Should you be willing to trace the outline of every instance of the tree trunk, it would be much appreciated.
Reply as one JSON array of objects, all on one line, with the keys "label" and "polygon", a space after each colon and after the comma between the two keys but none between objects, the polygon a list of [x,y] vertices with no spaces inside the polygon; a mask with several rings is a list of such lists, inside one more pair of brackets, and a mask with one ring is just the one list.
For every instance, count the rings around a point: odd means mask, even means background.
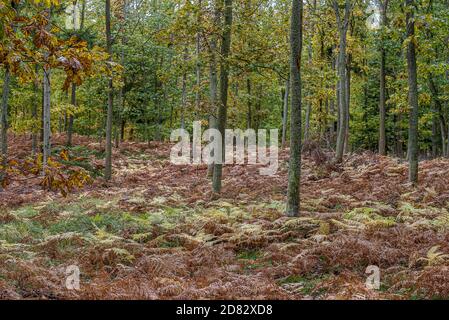
[{"label": "tree trunk", "polygon": [[[221,157],[223,160],[225,152],[224,145],[225,132],[227,113],[228,79],[229,73],[229,64],[227,60],[230,53],[231,41],[231,32],[233,16],[233,11],[232,6],[233,0],[224,0],[224,29],[222,37],[220,72],[220,102],[218,110],[217,128],[222,136],[222,153]],[[213,191],[220,194],[222,182],[222,163],[214,163],[213,184]]]},{"label": "tree trunk", "polygon": [[[448,159],[449,157],[449,115],[447,118],[447,133],[446,138],[447,136],[446,153],[445,155]],[[449,83],[449,70],[446,70],[446,79]],[[448,110],[449,112],[449,101],[446,101],[446,110]],[[447,39],[447,44],[449,44],[449,39]],[[447,62],[449,63],[449,59]],[[449,0],[447,1],[448,2]]]},{"label": "tree trunk", "polygon": [[45,173],[45,169],[49,158],[51,153],[51,144],[50,140],[51,132],[51,120],[50,118],[51,114],[50,109],[51,105],[50,100],[51,95],[50,78],[50,68],[48,67],[44,67],[43,84],[43,173]]},{"label": "tree trunk", "polygon": [[[307,104],[306,114],[305,118],[304,137],[304,141],[310,140],[309,139],[310,125],[310,121],[312,109],[312,104],[310,100]],[[312,44],[312,40],[311,38],[307,46],[308,58],[308,64],[312,66],[313,52]],[[312,10],[314,15],[314,13],[316,9],[316,1],[314,1],[314,5]],[[313,31],[314,27],[313,19],[311,19],[311,31],[312,29]]]},{"label": "tree trunk", "polygon": [[10,83],[10,72],[7,67],[5,70],[5,76],[3,85],[2,100],[1,112],[0,117],[0,124],[1,128],[0,133],[0,141],[1,151],[0,160],[1,158],[0,164],[1,168],[0,173],[0,191],[2,190],[3,184],[6,174],[6,170],[8,154],[8,136],[7,138],[8,130],[8,110]]},{"label": "tree trunk", "polygon": [[251,87],[251,82],[250,78],[247,78],[247,96],[248,94],[247,101],[247,129],[250,129],[252,125],[252,106]]},{"label": "tree trunk", "polygon": [[[124,131],[122,116],[122,113],[124,109],[125,95],[124,88],[123,86],[119,89],[118,96],[118,107],[119,109],[117,123],[120,127],[120,135],[117,129],[115,140],[115,147],[119,149],[120,141],[123,141]],[[122,44],[120,55],[120,62],[121,66],[125,67],[125,55],[124,48],[127,42],[126,35],[126,29],[124,29],[121,39],[121,46]],[[123,16],[122,23],[126,25],[127,17],[127,11],[128,7],[127,0],[123,0]],[[123,82],[126,83],[126,79],[123,79]]]},{"label": "tree trunk", "polygon": [[[217,72],[217,38],[214,33],[211,37],[210,44],[209,79],[210,83],[209,86],[210,104],[209,125],[209,129],[216,128],[216,124],[217,108],[216,104],[217,98],[217,89],[218,85]],[[216,1],[214,1],[214,22],[217,26],[219,24],[220,16],[220,12],[219,7]],[[214,165],[210,164],[208,167],[207,177],[213,177]]]},{"label": "tree trunk", "polygon": [[257,133],[260,127],[260,113],[263,95],[263,85],[261,84],[259,84],[257,89],[256,90],[256,100],[253,117],[253,124],[255,132]]},{"label": "tree trunk", "polygon": [[[195,103],[195,108],[196,106],[195,115],[201,114],[200,113],[201,93],[200,89],[201,85],[201,60],[200,62],[201,56],[201,45],[200,32],[199,30],[196,34],[196,67],[195,65],[196,71],[196,80]],[[198,8],[199,12],[198,17],[198,29],[200,25],[201,27],[201,11],[202,1],[198,0]],[[198,120],[198,116],[196,116],[196,120]]]},{"label": "tree trunk", "polygon": [[[46,168],[48,160],[51,154],[51,109],[51,93],[50,74],[51,72],[50,67],[46,62],[43,67],[43,99],[42,114],[43,128],[42,132],[43,134],[43,147],[42,174],[45,175]],[[48,23],[46,29],[50,28],[51,8],[46,10],[48,17]],[[45,60],[48,60],[49,53],[48,52],[44,54]]]},{"label": "tree trunk", "polygon": [[310,121],[312,105],[309,101],[309,103],[307,103],[307,105],[305,119],[304,137],[304,141],[306,141],[309,139]]},{"label": "tree trunk", "polygon": [[301,59],[303,28],[303,4],[302,0],[292,0],[292,8],[290,32],[290,42],[291,52],[290,63],[291,85],[291,113],[290,136],[290,154],[288,178],[287,200],[286,213],[289,216],[298,216],[300,208],[300,184],[301,162],[301,106]]},{"label": "tree trunk", "polygon": [[415,26],[413,9],[414,11],[414,0],[406,0],[406,12],[407,46],[407,57],[409,96],[410,117],[409,122],[409,136],[408,149],[409,171],[409,182],[415,185],[418,181],[418,98],[417,75],[417,70],[415,46]]},{"label": "tree trunk", "polygon": [[[113,80],[111,75],[108,82],[108,102],[107,111],[106,128],[106,132],[105,169],[105,178],[107,181],[111,179],[112,175],[112,136],[113,114]],[[109,55],[109,61],[112,62],[112,48],[111,25],[111,9],[110,0],[106,0],[105,6],[106,24],[106,33],[107,51]]]},{"label": "tree trunk", "polygon": [[[65,122],[65,128],[64,128],[67,132],[67,140],[66,145],[70,147],[72,144],[73,127],[74,119],[73,110],[71,114],[69,116],[67,120],[67,115],[66,113]],[[82,4],[81,14],[81,18],[79,30],[82,30],[84,26],[85,15],[86,1],[83,1]],[[76,86],[73,82],[72,84],[71,91],[71,102],[72,106],[76,107]],[[72,19],[73,17],[73,25],[76,31],[76,16],[75,11],[74,9]],[[77,6],[77,1],[75,0],[73,4]]]},{"label": "tree trunk", "polygon": [[[252,110],[252,88],[250,76],[249,75],[246,82],[247,86],[247,120],[246,127],[247,129],[251,129],[252,127],[252,117],[253,119]],[[249,142],[248,137],[245,137],[244,140],[246,146],[247,146]]]},{"label": "tree trunk", "polygon": [[[33,90],[34,100],[32,104],[32,117],[33,121],[32,134],[32,156],[34,157],[38,152],[38,128],[35,127],[38,122],[38,100],[39,102],[38,93],[38,86],[36,82],[34,82],[33,86]],[[38,67],[36,64],[36,74],[38,74]]]},{"label": "tree trunk", "polygon": [[379,110],[379,136],[378,151],[380,155],[386,155],[386,55],[384,34],[388,23],[387,20],[387,12],[388,4],[389,0],[382,0],[381,5],[381,26],[382,28],[381,33],[380,56],[380,87]]},{"label": "tree trunk", "polygon": [[[73,113],[69,115],[69,116],[67,128],[67,146],[72,146],[73,125],[74,121],[74,117]],[[71,103],[73,107],[76,107],[76,86],[73,82],[71,88]]]},{"label": "tree trunk", "polygon": [[345,153],[349,152],[351,148],[350,147],[349,137],[350,129],[349,131],[350,119],[350,109],[351,87],[351,55],[348,55],[347,59],[346,68],[346,109],[345,113],[346,119],[345,125],[346,123],[345,132],[345,143],[344,141],[345,148],[344,146]]},{"label": "tree trunk", "polygon": [[285,88],[283,108],[282,127],[282,147],[285,147],[286,143],[286,138],[287,128],[288,118],[287,120],[288,115],[289,99],[290,81],[290,77],[289,75],[287,81],[286,79]]},{"label": "tree trunk", "polygon": [[125,133],[126,121],[127,120],[123,119],[121,121],[121,126],[120,137],[121,141],[124,141],[125,137]]},{"label": "tree trunk", "polygon": [[[181,100],[182,98],[181,105],[181,129],[185,129],[185,114],[187,99],[187,75],[186,71],[184,71],[182,81],[182,91]],[[184,51],[184,63],[187,63],[188,56],[187,53],[187,48],[185,48]]]},{"label": "tree trunk", "polygon": [[447,151],[446,150],[446,137],[445,120],[443,114],[442,115],[443,109],[443,104],[440,98],[439,91],[434,81],[434,77],[431,72],[428,77],[428,82],[429,86],[432,96],[435,107],[433,111],[434,113],[432,121],[432,140],[433,156],[435,157],[438,155],[436,154],[438,139],[438,134],[437,129],[439,125],[441,133],[442,147],[443,156],[445,156]]},{"label": "tree trunk", "polygon": [[432,112],[433,113],[432,118],[432,136],[431,140],[432,142],[431,155],[432,159],[433,159],[437,158],[438,154],[438,141],[439,135],[438,137],[437,118],[437,113],[436,109],[433,109]]},{"label": "tree trunk", "polygon": [[338,71],[338,88],[339,96],[338,94],[339,116],[339,125],[337,139],[335,162],[340,163],[343,159],[345,145],[347,124],[347,91],[346,68],[346,58],[347,34],[349,22],[349,16],[351,8],[350,1],[346,0],[343,20],[340,15],[340,10],[337,1],[335,0],[333,2],[334,9],[336,16],[340,39],[339,42]]},{"label": "tree trunk", "polygon": [[449,123],[448,121],[447,128],[447,136],[446,134],[447,138],[446,153],[446,157],[449,158]]},{"label": "tree trunk", "polygon": [[444,119],[440,113],[439,121],[441,138],[441,145],[442,155],[444,158],[447,154],[446,143],[446,127],[444,121]]}]

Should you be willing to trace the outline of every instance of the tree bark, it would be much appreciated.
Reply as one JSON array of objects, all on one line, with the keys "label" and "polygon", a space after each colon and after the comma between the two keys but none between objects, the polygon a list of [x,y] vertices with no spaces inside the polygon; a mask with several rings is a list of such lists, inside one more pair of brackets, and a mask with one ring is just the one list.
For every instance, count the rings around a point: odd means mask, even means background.
[{"label": "tree bark", "polygon": [[[68,120],[68,122],[66,118],[65,124],[67,132],[67,140],[66,145],[70,147],[71,145],[72,147],[73,126],[74,122],[74,117],[73,112],[69,115]],[[85,16],[86,0],[82,1],[81,18],[79,30],[83,30],[84,24]],[[76,107],[76,86],[73,82],[71,88],[71,102],[72,106]],[[72,19],[73,17],[73,25],[76,30],[76,16],[75,11],[74,9]],[[74,0],[72,5],[76,6],[77,4],[77,0]]]},{"label": "tree bark", "polygon": [[[217,39],[216,35],[211,35],[210,47],[209,76],[209,96],[210,102],[209,125],[209,129],[212,129],[216,127],[216,121],[217,105],[216,107],[217,93],[218,82],[217,75],[217,63],[216,59],[217,55]],[[216,2],[214,2],[214,20],[215,24],[219,24],[219,16],[220,14],[218,6]],[[214,165],[210,164],[208,167],[207,177],[213,177]]]},{"label": "tree bark", "polygon": [[[447,130],[446,139],[447,137],[446,152],[445,157],[449,158],[449,114],[447,117]],[[449,82],[449,70],[446,70],[446,81]],[[449,113],[449,101],[446,101],[446,109]],[[449,37],[447,40],[447,44],[449,45]],[[449,0],[447,0],[448,5],[449,4]],[[449,58],[447,62],[448,64],[449,62]],[[444,141],[443,142],[444,144]]]},{"label": "tree bark", "polygon": [[287,128],[288,118],[287,120],[288,114],[289,104],[289,100],[290,80],[290,75],[288,75],[288,79],[286,80],[285,87],[284,99],[283,108],[282,128],[282,147],[285,147],[286,143],[286,138]]},{"label": "tree bark", "polygon": [[[195,113],[196,115],[200,114],[201,93],[200,89],[201,85],[201,44],[200,31],[198,30],[196,34],[196,67],[195,65],[196,71],[196,83],[195,100],[195,104],[196,108]],[[198,0],[198,8],[199,12],[198,19],[198,28],[200,27],[201,23],[201,13],[202,1]],[[197,115],[196,120],[198,120],[198,116]]]},{"label": "tree bark", "polygon": [[[232,24],[233,20],[233,8],[232,10],[233,0],[224,0],[224,29],[222,37],[220,72],[220,102],[218,110],[217,128],[222,136],[222,153],[221,158],[223,159],[225,154],[224,145],[225,131],[227,115],[227,105],[229,68],[228,58],[230,53]],[[222,163],[214,163],[213,184],[213,190],[216,194],[221,192],[222,178]]]},{"label": "tree bark", "polygon": [[[73,125],[74,121],[74,116],[72,112],[69,116],[67,128],[67,146],[72,146]],[[71,103],[73,107],[76,107],[76,86],[73,82],[71,88]]]},{"label": "tree bark", "polygon": [[439,118],[440,131],[441,137],[441,145],[442,155],[444,158],[447,154],[446,135],[446,127],[444,122],[444,118],[443,118],[441,113],[439,113],[440,117]]},{"label": "tree bark", "polygon": [[[181,105],[181,129],[185,129],[185,112],[187,101],[187,75],[186,71],[184,71],[182,79],[182,91],[181,100],[182,98]],[[184,50],[184,63],[187,63],[188,58],[187,49],[186,47]]]},{"label": "tree bark", "polygon": [[438,136],[437,138],[438,133],[436,132],[439,124],[441,135],[441,143],[443,156],[446,156],[447,151],[446,148],[446,137],[445,120],[443,114],[442,115],[443,109],[443,104],[440,98],[439,91],[434,81],[434,77],[431,72],[428,77],[428,81],[430,92],[431,92],[435,108],[433,109],[434,115],[432,120],[433,140],[432,139],[433,146],[433,150],[435,150],[433,156],[435,157],[437,156],[436,151],[437,150]]},{"label": "tree bark", "polygon": [[339,96],[338,94],[339,116],[339,124],[336,149],[335,162],[338,163],[342,162],[345,146],[347,123],[347,91],[346,68],[346,61],[347,34],[349,23],[349,16],[351,8],[350,0],[346,0],[345,3],[344,18],[341,17],[338,2],[334,0],[333,5],[336,16],[339,33],[339,39],[338,72],[338,88]]},{"label": "tree bark", "polygon": [[307,103],[307,105],[305,119],[304,137],[304,141],[307,141],[309,138],[310,122],[312,105],[309,101],[309,103]]},{"label": "tree bark", "polygon": [[381,10],[381,33],[380,56],[380,87],[379,110],[379,136],[378,151],[380,155],[386,155],[386,90],[386,55],[384,33],[385,35],[385,29],[388,25],[387,18],[387,11],[389,0],[383,0],[380,2]]},{"label": "tree bark", "polygon": [[[43,105],[42,109],[43,131],[43,151],[42,170],[42,174],[45,175],[46,168],[49,158],[51,154],[51,109],[51,87],[50,80],[51,70],[49,65],[46,62],[43,67]],[[46,28],[50,28],[51,8],[46,10],[48,17],[48,24]],[[47,52],[44,56],[46,61],[48,59],[49,53]]]},{"label": "tree bark", "polygon": [[[122,86],[118,93],[118,101],[119,99],[118,105],[119,109],[117,122],[120,127],[120,135],[117,130],[115,142],[115,148],[119,148],[121,142],[124,138],[124,121],[122,118],[122,113],[124,109],[125,100],[125,96],[124,87]],[[126,44],[127,40],[126,35],[126,29],[124,29],[121,39],[121,46],[122,44],[120,55],[120,64],[125,68],[125,55],[124,48]],[[127,18],[127,13],[128,5],[127,0],[123,0],[123,24],[126,24]],[[126,83],[126,79],[123,79],[123,82]]]},{"label": "tree bark", "polygon": [[250,129],[252,125],[252,106],[251,87],[251,81],[249,77],[247,79],[247,96],[248,94],[247,101],[247,129]]},{"label": "tree bark", "polygon": [[432,119],[432,136],[431,140],[432,142],[431,155],[432,159],[433,159],[437,158],[438,154],[438,141],[439,135],[438,137],[437,118],[437,110],[434,108],[433,107],[432,114],[433,112]]},{"label": "tree bark", "polygon": [[[32,134],[32,156],[34,157],[38,152],[38,129],[35,127],[38,122],[38,101],[40,100],[38,97],[38,85],[35,81],[33,84],[33,93],[34,97],[32,105],[32,117],[33,121]],[[38,74],[38,67],[36,64],[36,74]]]},{"label": "tree bark", "polygon": [[[108,103],[107,108],[106,131],[105,170],[105,179],[108,181],[112,178],[112,137],[113,115],[113,80],[111,74],[108,81]],[[112,62],[112,48],[111,25],[111,7],[110,0],[106,0],[105,4],[106,26],[106,33],[107,51],[109,55],[109,61]]]},{"label": "tree bark", "polygon": [[292,8],[290,32],[290,47],[291,52],[290,63],[291,85],[291,113],[290,136],[290,155],[288,177],[287,201],[286,212],[287,216],[298,216],[300,208],[300,185],[301,163],[301,102],[301,60],[303,29],[303,4],[302,0],[292,0]]},{"label": "tree bark", "polygon": [[50,142],[51,134],[51,111],[50,113],[51,104],[50,97],[51,97],[50,74],[50,68],[47,66],[44,67],[43,84],[43,173],[45,173],[45,169],[49,158],[51,153],[51,140]]},{"label": "tree bark", "polygon": [[0,124],[1,128],[0,133],[0,139],[1,153],[0,157],[1,159],[0,164],[1,168],[0,173],[0,191],[2,190],[3,182],[5,178],[6,174],[6,170],[8,154],[8,141],[7,137],[8,131],[8,105],[9,101],[10,81],[10,72],[7,67],[5,70],[5,76],[3,85],[2,100],[1,112],[0,117]]},{"label": "tree bark", "polygon": [[[305,141],[309,140],[310,124],[311,115],[312,111],[312,104],[310,100],[307,104],[306,111],[305,119],[304,136],[304,141]],[[312,65],[313,54],[312,43],[312,36],[307,46],[308,58],[308,65]],[[312,9],[313,13],[313,15],[316,9],[316,1],[314,1],[314,4]],[[312,18],[311,21],[311,30],[314,30],[314,22]]]},{"label": "tree bark", "polygon": [[415,35],[414,8],[414,0],[405,0],[406,7],[406,11],[407,47],[407,54],[408,80],[409,91],[408,96],[410,110],[409,127],[408,157],[409,163],[409,182],[415,185],[418,181],[418,98],[417,75],[417,70],[415,46]]},{"label": "tree bark", "polygon": [[345,113],[346,119],[345,125],[346,123],[345,132],[345,138],[344,147],[345,153],[349,152],[351,148],[350,145],[349,139],[350,127],[349,129],[350,121],[350,109],[351,87],[351,68],[352,56],[349,54],[347,58],[346,69],[346,95],[345,93],[346,99],[346,109]]}]

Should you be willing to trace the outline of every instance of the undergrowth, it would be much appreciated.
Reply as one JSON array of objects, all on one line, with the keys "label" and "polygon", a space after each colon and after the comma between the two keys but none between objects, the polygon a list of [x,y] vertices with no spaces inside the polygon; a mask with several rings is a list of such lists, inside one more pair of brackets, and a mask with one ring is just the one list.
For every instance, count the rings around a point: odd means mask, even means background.
[{"label": "undergrowth", "polygon": [[[223,194],[219,200],[212,196],[205,166],[187,167],[174,166],[168,162],[170,146],[163,144],[150,147],[138,143],[126,145],[116,152],[114,181],[106,185],[99,176],[92,186],[69,195],[65,198],[53,193],[31,192],[19,202],[6,192],[1,194],[4,204],[0,210],[0,298],[95,299],[426,299],[449,299],[449,215],[447,208],[449,197],[449,160],[426,161],[421,164],[420,185],[415,188],[408,186],[405,167],[393,159],[367,154],[351,156],[339,169],[304,158],[301,217],[287,218],[284,214],[288,154],[280,153],[281,169],[276,177],[261,177],[252,166],[225,166]],[[89,141],[69,149],[72,158],[84,165],[93,174],[102,167],[97,163],[102,156],[101,148]],[[81,290],[68,290],[65,286],[66,268],[72,265],[78,266],[81,273]],[[365,271],[370,264],[379,267],[381,283],[379,290],[367,288]],[[316,165],[323,166],[317,175]]]}]

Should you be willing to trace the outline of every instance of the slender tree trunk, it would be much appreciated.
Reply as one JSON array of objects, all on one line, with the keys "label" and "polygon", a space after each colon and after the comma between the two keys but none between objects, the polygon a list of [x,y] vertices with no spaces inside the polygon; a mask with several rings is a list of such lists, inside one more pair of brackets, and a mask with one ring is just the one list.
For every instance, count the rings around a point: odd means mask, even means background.
[{"label": "slender tree trunk", "polygon": [[[216,127],[216,116],[212,114],[210,114],[209,117],[209,129],[217,128]],[[214,164],[209,164],[208,166],[207,177],[212,178],[213,176],[214,168]]]},{"label": "slender tree trunk", "polygon": [[250,129],[252,125],[252,106],[251,87],[251,81],[249,77],[247,79],[247,96],[248,94],[247,101],[247,129]]},{"label": "slender tree trunk", "polygon": [[[217,98],[217,89],[218,85],[217,72],[217,39],[216,35],[212,35],[210,42],[209,81],[210,81],[209,88],[210,102],[209,125],[209,129],[216,128],[216,124],[217,108],[216,104]],[[214,23],[217,24],[219,23],[220,12],[218,6],[216,2],[214,2]],[[210,164],[208,167],[207,177],[213,177],[214,165]]]},{"label": "slender tree trunk", "polygon": [[50,116],[51,114],[50,109],[51,105],[50,100],[51,95],[50,76],[50,69],[47,65],[45,68],[44,66],[43,85],[43,173],[45,173],[45,169],[49,158],[51,153],[51,144],[50,140],[51,134],[51,123]]},{"label": "slender tree trunk", "polygon": [[[72,112],[69,116],[67,128],[67,146],[72,146],[73,125],[74,121],[74,116]],[[71,88],[71,103],[73,107],[76,107],[76,86],[73,82]]]},{"label": "slender tree trunk", "polygon": [[80,26],[80,30],[83,30],[84,26],[85,19],[86,5],[86,0],[82,0],[81,17]]},{"label": "slender tree trunk", "polygon": [[[65,122],[65,128],[64,128],[67,132],[67,143],[66,141],[67,146],[72,146],[73,127],[74,121],[74,117],[73,112],[68,116],[68,120],[67,118],[67,114],[66,113],[64,124]],[[84,26],[86,1],[84,1],[86,0],[82,1],[81,18],[79,29],[80,30],[82,30]],[[71,88],[71,102],[72,106],[76,107],[76,86],[73,82]],[[72,17],[75,30],[77,30],[76,21],[76,13],[74,9]],[[77,0],[73,0],[73,5],[76,6],[77,4]]]},{"label": "slender tree trunk", "polygon": [[260,127],[260,113],[262,104],[263,94],[263,85],[259,84],[256,90],[256,95],[255,93],[256,101],[255,106],[253,114],[253,119],[252,124],[256,133],[258,131]]},{"label": "slender tree trunk", "polygon": [[350,0],[346,0],[345,4],[344,17],[341,17],[338,2],[335,0],[333,2],[334,9],[336,16],[340,40],[339,45],[338,68],[338,88],[339,96],[338,94],[339,114],[339,126],[338,130],[336,151],[335,160],[336,163],[342,162],[345,146],[347,123],[347,91],[346,68],[346,58],[347,34],[349,22],[349,16],[351,8]]},{"label": "slender tree trunk", "polygon": [[432,142],[431,155],[432,159],[433,159],[437,158],[438,154],[438,138],[437,116],[437,112],[435,108],[432,111],[433,115],[432,116],[432,136],[431,140]]},{"label": "slender tree trunk", "polygon": [[[224,159],[225,150],[224,149],[224,143],[227,112],[228,81],[229,71],[229,64],[227,60],[230,53],[232,24],[233,18],[233,0],[224,0],[224,29],[222,37],[220,72],[220,102],[218,110],[217,128],[222,136],[221,158]],[[213,184],[213,191],[220,194],[222,182],[222,163],[214,163]]]},{"label": "slender tree trunk", "polygon": [[288,115],[289,99],[290,81],[290,77],[289,75],[287,80],[286,80],[284,97],[283,106],[282,128],[282,147],[285,147],[286,143],[286,135],[287,131]]},{"label": "slender tree trunk", "polygon": [[124,141],[125,137],[125,133],[126,121],[127,120],[123,119],[121,121],[121,130],[120,137],[121,141]]},{"label": "slender tree trunk", "polygon": [[[40,141],[42,145],[41,147],[41,151],[43,152],[43,148],[44,132],[44,110],[43,106],[44,96],[44,92],[45,91],[41,90],[41,105],[40,122]],[[42,86],[43,84],[43,79],[42,81]]]},{"label": "slender tree trunk", "polygon": [[307,105],[305,119],[304,137],[304,141],[305,141],[309,140],[310,122],[312,108],[312,104],[309,102]]},{"label": "slender tree trunk", "polygon": [[59,116],[58,127],[58,133],[60,134],[65,131],[67,130],[66,125],[66,118],[68,117],[65,117]]},{"label": "slender tree trunk", "polygon": [[352,58],[350,54],[347,58],[346,71],[346,95],[345,93],[346,99],[346,109],[345,114],[346,118],[345,125],[346,123],[345,132],[345,140],[344,145],[345,145],[344,149],[346,153],[350,151],[351,148],[349,139],[350,127],[349,129],[350,123],[350,109],[351,87],[351,62]]},{"label": "slender tree trunk", "polygon": [[[304,134],[304,141],[310,140],[309,139],[310,125],[310,121],[312,110],[312,104],[310,100],[307,104],[306,111],[305,121]],[[312,45],[312,38],[311,38],[307,46],[308,58],[308,62],[310,66],[312,63],[313,54]],[[314,24],[312,18],[311,21],[311,30],[314,30]],[[316,1],[314,1],[314,5],[312,11],[315,12],[316,6]]]},{"label": "slender tree trunk", "polygon": [[[446,153],[445,155],[448,159],[449,157],[449,114],[447,117],[447,131],[446,138],[447,136]],[[449,70],[446,70],[446,81],[449,82]],[[448,113],[449,111],[449,101],[446,101],[446,109]],[[449,45],[449,38],[448,38],[446,43]],[[449,0],[448,0],[445,2],[449,4]],[[449,60],[446,62],[449,63]],[[444,144],[444,141],[443,142]]]},{"label": "slender tree trunk", "polygon": [[[106,131],[106,148],[105,157],[106,155],[105,164],[105,178],[107,181],[111,179],[112,175],[112,137],[113,115],[113,80],[111,75],[108,81],[108,103],[107,108]],[[106,24],[106,33],[107,51],[109,55],[109,61],[112,62],[112,48],[111,25],[111,9],[110,0],[106,0],[105,6]]]},{"label": "slender tree trunk", "polygon": [[441,133],[442,147],[443,156],[445,156],[447,151],[446,150],[446,137],[445,120],[443,114],[442,115],[443,109],[443,104],[440,98],[439,91],[434,81],[434,77],[431,72],[428,77],[428,81],[434,104],[435,107],[433,111],[434,115],[432,121],[432,131],[433,135],[432,139],[433,147],[432,145],[433,151],[433,156],[436,157],[437,149],[438,138],[438,134],[437,129],[439,124]]},{"label": "slender tree trunk", "polygon": [[[248,75],[246,83],[247,91],[247,111],[246,128],[248,129],[252,129],[252,120],[253,116],[252,103],[253,98],[252,97],[252,85],[250,77],[250,75]],[[248,146],[249,141],[247,136],[246,138],[245,136],[244,141],[245,146]],[[237,93],[236,96],[238,96]]]},{"label": "slender tree trunk", "polygon": [[300,209],[300,185],[301,163],[301,103],[301,58],[303,31],[303,4],[302,0],[292,0],[291,26],[290,29],[290,47],[291,52],[290,63],[291,85],[291,108],[290,141],[290,154],[288,178],[287,200],[286,213],[289,216],[298,216]]},{"label": "slender tree trunk", "polygon": [[[346,78],[345,66],[344,62],[340,62],[341,59],[346,60],[344,52],[346,44],[342,42],[340,45],[339,61],[338,72],[339,76],[338,85],[339,89],[338,90],[339,95],[338,99],[339,113],[339,122],[337,138],[336,154],[335,158],[336,162],[342,162],[343,158],[345,137],[346,125]],[[341,41],[347,41],[342,39],[341,39]]]},{"label": "slender tree trunk", "polygon": [[[329,148],[330,149],[334,139],[335,131],[335,121],[332,119],[329,126],[329,136],[328,140]],[[329,102],[329,112],[332,117],[335,113],[335,101],[332,97]]]},{"label": "slender tree trunk", "polygon": [[[45,175],[47,163],[49,158],[51,154],[51,109],[51,93],[50,74],[51,72],[50,67],[46,62],[43,67],[43,106],[42,110],[43,130],[43,153],[42,170],[42,174]],[[50,27],[51,9],[47,9],[48,21],[47,29]],[[45,60],[48,60],[49,53],[45,53]]]},{"label": "slender tree trunk", "polygon": [[[125,96],[124,87],[122,86],[118,93],[118,105],[119,109],[117,122],[120,127],[120,135],[117,129],[115,143],[115,147],[119,149],[120,141],[123,141],[124,137],[124,127],[123,125],[124,121],[122,118],[122,113],[124,109],[125,100]],[[126,44],[127,40],[126,35],[126,29],[124,29],[121,39],[121,45],[122,45],[120,53],[120,62],[121,66],[125,67],[125,55],[124,48]],[[123,0],[123,16],[122,23],[126,25],[127,17],[127,13],[128,5],[127,0]],[[124,83],[126,83],[126,79],[123,79]]]},{"label": "slender tree trunk", "polygon": [[446,152],[446,157],[449,158],[449,123],[448,121],[447,128],[447,133],[446,138],[447,136]]},{"label": "slender tree trunk", "polygon": [[[161,96],[166,94],[163,94],[163,85],[161,81],[160,81],[158,77],[157,72],[155,72],[154,76],[155,88],[155,92],[154,103],[157,113],[157,127],[155,136],[155,140],[157,141],[161,141],[162,139],[162,101]],[[160,66],[163,66],[164,62],[163,55],[160,60]]]},{"label": "slender tree trunk", "polygon": [[[187,101],[187,75],[186,71],[184,71],[182,81],[182,93],[181,100],[182,98],[181,105],[181,129],[185,129],[185,113]],[[187,63],[188,57],[187,52],[187,48],[185,48],[184,51],[184,63]]]},{"label": "slender tree trunk", "polygon": [[401,128],[402,116],[401,114],[398,114],[396,118],[395,124],[396,130],[396,152],[397,156],[401,159],[403,159],[404,155],[404,145],[403,140],[404,142],[403,133],[403,132]]},{"label": "slender tree trunk", "polygon": [[[196,115],[200,114],[201,92],[201,43],[200,32],[199,30],[196,34],[196,69],[196,83],[195,102],[195,106],[196,108],[195,113]],[[199,12],[198,17],[198,29],[200,25],[201,27],[201,13],[202,1],[198,0],[198,8]],[[198,120],[198,116],[196,116],[196,120]]]},{"label": "slender tree trunk", "polygon": [[145,111],[145,122],[144,137],[143,141],[146,141],[148,145],[149,147],[151,143],[151,139],[149,127],[150,123],[149,110],[149,106],[146,106]]},{"label": "slender tree trunk", "polygon": [[[32,105],[32,117],[33,121],[32,134],[32,156],[34,157],[38,152],[38,128],[35,127],[39,121],[38,116],[38,104],[39,98],[38,89],[38,85],[35,81],[33,84],[33,93],[34,97]],[[36,64],[36,74],[38,74],[38,67]]]},{"label": "slender tree trunk", "polygon": [[415,46],[415,34],[414,9],[414,0],[406,0],[406,11],[407,45],[407,64],[408,68],[409,102],[410,111],[409,128],[408,156],[409,164],[409,181],[415,185],[418,181],[418,98],[417,75],[417,70]]},{"label": "slender tree trunk", "polygon": [[[330,105],[329,99],[327,98],[326,98],[324,103],[325,107],[325,113],[323,131],[323,136],[327,143],[327,148],[330,148],[329,139],[328,140],[329,123]],[[321,140],[321,137],[320,138]]]},{"label": "slender tree trunk", "polygon": [[5,76],[3,85],[2,98],[2,102],[0,118],[0,127],[1,125],[0,134],[0,144],[1,148],[0,163],[1,168],[0,171],[0,191],[2,190],[6,173],[8,154],[8,105],[9,101],[10,81],[10,72],[7,67],[5,70]]},{"label": "slender tree trunk", "polygon": [[386,61],[385,38],[384,34],[388,24],[387,19],[387,11],[389,0],[382,0],[381,7],[381,26],[382,28],[380,50],[380,87],[379,110],[379,136],[378,151],[380,155],[386,155]]},{"label": "slender tree trunk", "polygon": [[441,138],[441,144],[442,156],[445,157],[447,153],[446,144],[446,127],[444,121],[444,119],[440,113],[439,121]]},{"label": "slender tree trunk", "polygon": [[[330,136],[331,140],[330,143],[333,145],[337,144],[336,143],[336,133],[338,132],[339,116],[338,118],[339,113],[338,100],[339,94],[338,89],[338,85],[336,85],[335,88],[335,95],[332,99],[331,97],[330,106],[330,110],[332,115],[338,114],[337,115],[337,121],[333,120],[331,124]],[[336,56],[333,60],[332,58],[332,63],[331,67],[334,72],[336,72],[336,67],[338,58]],[[333,45],[332,47],[332,51],[336,50],[335,49]]]}]

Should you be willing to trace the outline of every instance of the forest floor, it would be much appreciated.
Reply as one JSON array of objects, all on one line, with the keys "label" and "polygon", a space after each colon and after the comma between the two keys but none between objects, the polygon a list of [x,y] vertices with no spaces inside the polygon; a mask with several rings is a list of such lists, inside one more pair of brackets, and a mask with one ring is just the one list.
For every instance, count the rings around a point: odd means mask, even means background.
[{"label": "forest floor", "polygon": [[[214,199],[205,166],[174,166],[169,161],[170,145],[159,143],[146,144],[126,142],[118,149],[114,149],[114,179],[107,184],[99,175],[92,184],[65,197],[40,189],[37,177],[13,182],[0,195],[0,298],[59,299],[396,299],[449,298],[449,160],[441,159],[420,162],[419,186],[415,188],[407,184],[407,165],[396,159],[368,153],[349,155],[341,166],[330,165],[330,155],[316,149],[304,154],[302,180],[302,212],[299,218],[284,217],[284,206],[287,184],[288,150],[281,152],[278,175],[272,177],[259,175],[257,166],[226,166],[224,170],[224,185],[221,199]],[[101,145],[87,138],[75,137],[75,147],[70,148],[69,155],[94,176],[101,172],[103,154]],[[77,265],[81,271],[80,290],[69,290],[65,287],[67,266]],[[11,155],[20,158],[29,154],[29,140],[24,137],[11,138]],[[364,273],[370,264],[379,267],[381,285],[378,290],[366,288],[365,282],[369,274]],[[63,137],[56,137],[55,150],[60,150]]]}]

